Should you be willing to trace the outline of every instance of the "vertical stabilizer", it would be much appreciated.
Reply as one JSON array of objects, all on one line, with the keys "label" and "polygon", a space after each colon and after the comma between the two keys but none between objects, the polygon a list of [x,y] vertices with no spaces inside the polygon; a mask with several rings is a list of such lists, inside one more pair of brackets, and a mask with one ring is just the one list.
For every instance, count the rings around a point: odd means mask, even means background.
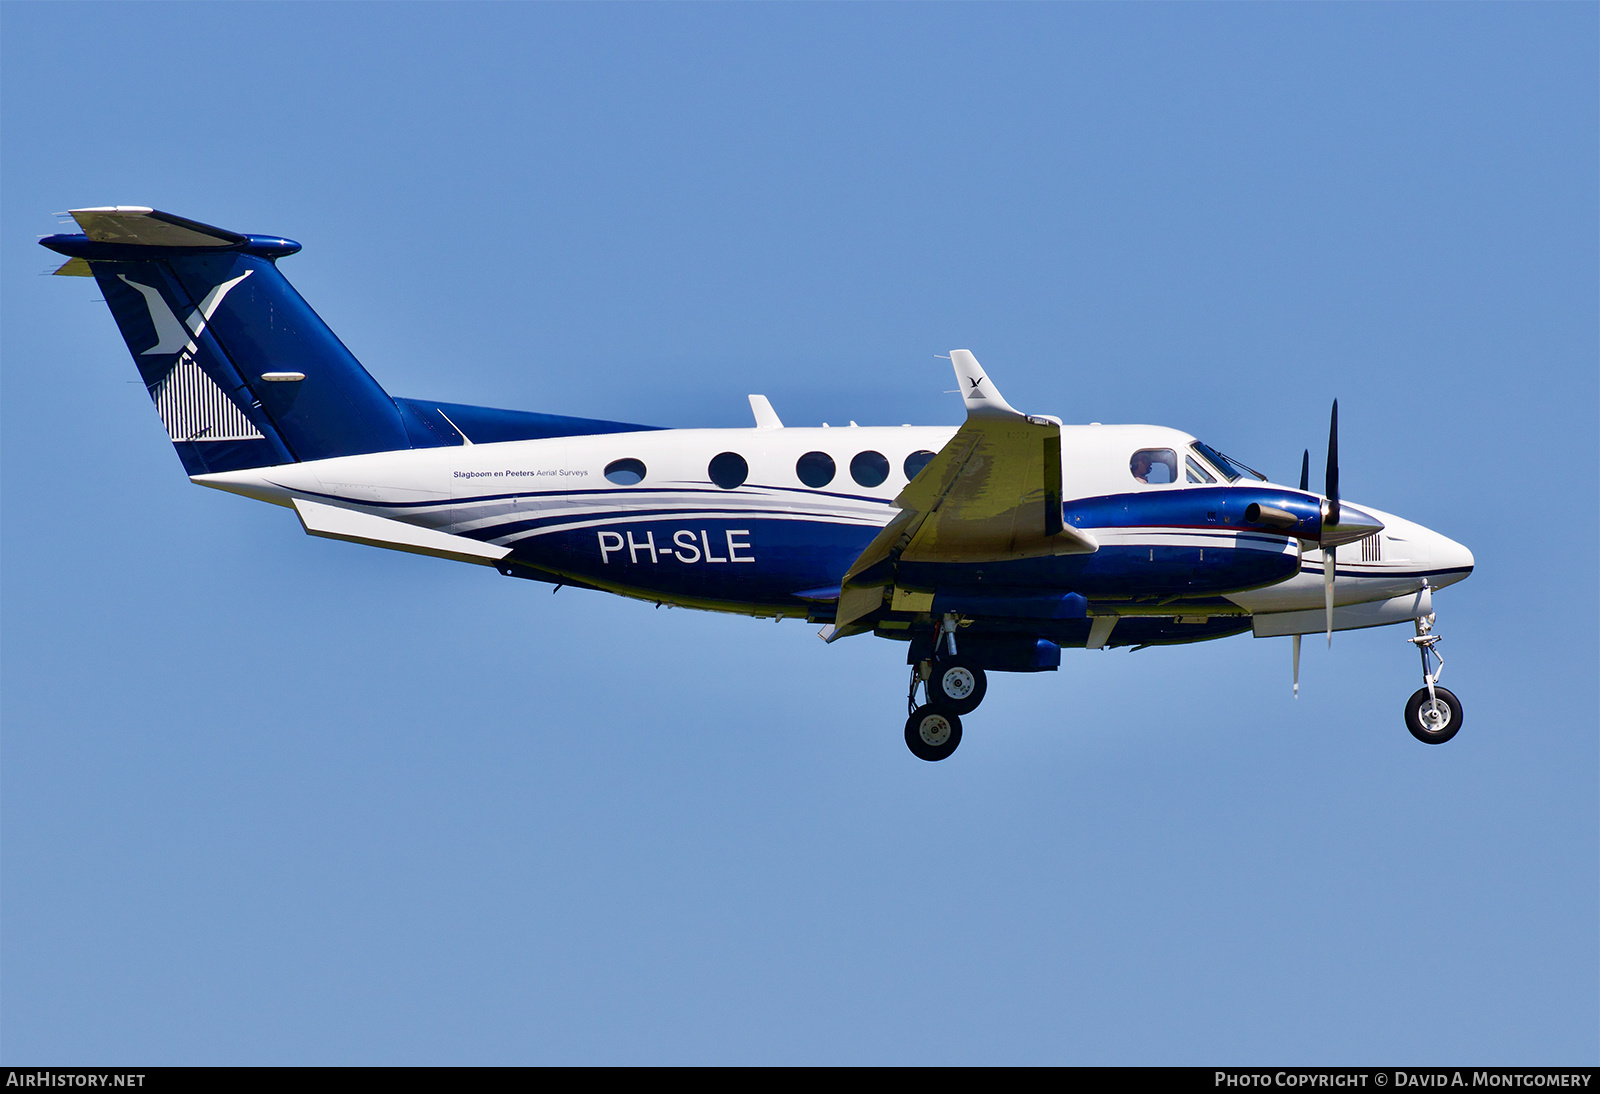
[{"label": "vertical stabilizer", "polygon": [[74,210],[84,234],[50,236],[40,242],[70,259],[58,273],[94,275],[187,472],[197,474],[405,448],[412,446],[395,403],[278,271],[275,259],[299,251],[298,243],[274,237],[248,236],[140,207]]}]

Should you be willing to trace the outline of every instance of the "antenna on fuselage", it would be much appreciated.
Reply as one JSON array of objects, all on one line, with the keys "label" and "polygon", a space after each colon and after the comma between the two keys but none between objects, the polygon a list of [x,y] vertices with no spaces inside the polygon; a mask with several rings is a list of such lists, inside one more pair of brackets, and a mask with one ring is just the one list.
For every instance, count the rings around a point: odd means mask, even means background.
[{"label": "antenna on fuselage", "polygon": [[435,409],[440,415],[462,438],[464,445],[470,446],[474,443],[470,439],[440,408]]}]

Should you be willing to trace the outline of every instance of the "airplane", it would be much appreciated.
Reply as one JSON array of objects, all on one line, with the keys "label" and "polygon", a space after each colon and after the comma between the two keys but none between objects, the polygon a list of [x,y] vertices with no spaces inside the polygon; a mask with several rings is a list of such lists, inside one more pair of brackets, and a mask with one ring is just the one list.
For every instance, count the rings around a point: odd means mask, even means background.
[{"label": "airplane", "polygon": [[41,237],[41,245],[68,258],[54,273],[95,277],[191,482],[293,509],[307,534],[492,567],[502,575],[691,608],[820,622],[825,642],[868,633],[906,644],[910,677],[905,743],[916,758],[937,762],[953,754],[993,672],[1056,671],[1064,648],[1146,647],[1214,640],[1241,633],[1292,639],[1295,696],[1303,635],[1412,623],[1424,682],[1405,704],[1405,725],[1416,739],[1436,745],[1454,737],[1464,721],[1460,699],[1443,687],[1432,594],[1469,576],[1475,562],[1468,548],[1416,523],[1340,497],[1337,401],[1333,405],[1323,492],[1309,490],[1309,450],[1303,456],[1298,489],[1280,485],[1182,430],[1148,425],[1075,425],[1014,409],[968,349],[948,353],[967,415],[960,427],[786,427],[764,395],[749,395],[755,425],[741,429],[679,429],[389,396],[280,273],[277,262],[302,248],[284,237],[237,233],[143,206],[72,209],[79,231]]}]

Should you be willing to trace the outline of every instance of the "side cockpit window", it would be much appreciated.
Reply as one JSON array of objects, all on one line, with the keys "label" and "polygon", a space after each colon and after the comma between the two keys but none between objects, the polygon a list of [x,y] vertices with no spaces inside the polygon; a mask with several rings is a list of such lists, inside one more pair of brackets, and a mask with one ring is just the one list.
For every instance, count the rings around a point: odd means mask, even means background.
[{"label": "side cockpit window", "polygon": [[1135,452],[1130,459],[1130,471],[1134,479],[1141,483],[1156,484],[1169,484],[1177,481],[1177,459],[1173,449],[1142,449]]},{"label": "side cockpit window", "polygon": [[1216,479],[1192,456],[1186,456],[1186,465],[1187,481],[1191,483],[1215,483]]}]

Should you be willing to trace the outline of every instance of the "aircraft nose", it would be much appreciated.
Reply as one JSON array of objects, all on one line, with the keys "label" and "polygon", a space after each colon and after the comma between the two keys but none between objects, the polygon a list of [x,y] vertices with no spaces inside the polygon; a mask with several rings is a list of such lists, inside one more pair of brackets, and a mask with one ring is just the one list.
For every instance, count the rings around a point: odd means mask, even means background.
[{"label": "aircraft nose", "polygon": [[1435,532],[1431,546],[1431,569],[1435,571],[1429,582],[1436,588],[1452,584],[1465,579],[1475,567],[1475,560],[1471,551],[1463,545]]}]

